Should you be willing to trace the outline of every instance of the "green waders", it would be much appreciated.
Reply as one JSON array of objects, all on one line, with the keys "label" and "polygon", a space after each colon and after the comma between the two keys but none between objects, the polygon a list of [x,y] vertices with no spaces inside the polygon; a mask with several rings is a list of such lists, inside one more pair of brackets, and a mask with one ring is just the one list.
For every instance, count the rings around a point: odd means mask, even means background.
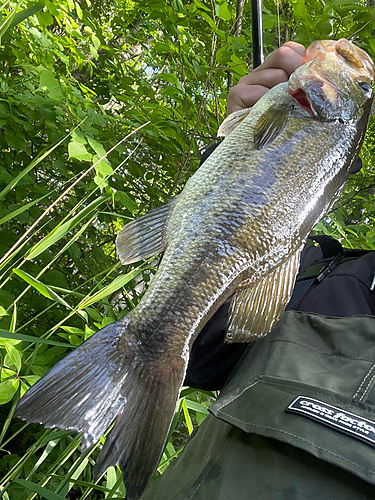
[{"label": "green waders", "polygon": [[211,414],[188,442],[181,456],[146,490],[141,500],[348,500],[375,499],[375,316],[357,316],[336,318],[288,310],[268,337],[254,343],[245,353],[218,399],[210,408]]}]

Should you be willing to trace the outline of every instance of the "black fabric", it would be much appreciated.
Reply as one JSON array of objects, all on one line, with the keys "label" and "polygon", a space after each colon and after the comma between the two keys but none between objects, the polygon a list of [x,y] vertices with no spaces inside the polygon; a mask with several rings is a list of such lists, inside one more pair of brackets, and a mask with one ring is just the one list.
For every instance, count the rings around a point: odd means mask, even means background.
[{"label": "black fabric", "polygon": [[200,163],[200,165],[202,165],[215,149],[218,147],[220,143],[217,143],[213,145],[206,150],[204,152],[201,156]]},{"label": "black fabric", "polygon": [[309,239],[314,241],[318,243],[321,249],[323,254],[323,258],[331,258],[335,257],[340,254],[344,256],[344,250],[340,242],[330,236],[322,235],[316,235],[312,236],[309,236]]},{"label": "black fabric", "polygon": [[194,343],[190,355],[188,367],[184,384],[198,389],[209,390],[217,390],[222,388],[232,370],[246,349],[248,344],[240,343],[229,344],[224,342],[224,338],[228,315],[228,311],[231,299],[228,299],[205,326]]},{"label": "black fabric", "polygon": [[353,165],[351,169],[350,174],[354,174],[359,172],[361,170],[362,166],[362,162],[361,158],[358,157],[355,164]]}]

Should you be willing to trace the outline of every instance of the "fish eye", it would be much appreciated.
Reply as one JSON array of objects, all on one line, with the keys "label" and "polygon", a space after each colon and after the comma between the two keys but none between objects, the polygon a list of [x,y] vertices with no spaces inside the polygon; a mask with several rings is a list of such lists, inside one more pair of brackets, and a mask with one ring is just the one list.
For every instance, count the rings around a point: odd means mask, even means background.
[{"label": "fish eye", "polygon": [[359,85],[364,92],[365,93],[371,93],[372,91],[372,87],[369,83],[365,82],[359,82]]}]

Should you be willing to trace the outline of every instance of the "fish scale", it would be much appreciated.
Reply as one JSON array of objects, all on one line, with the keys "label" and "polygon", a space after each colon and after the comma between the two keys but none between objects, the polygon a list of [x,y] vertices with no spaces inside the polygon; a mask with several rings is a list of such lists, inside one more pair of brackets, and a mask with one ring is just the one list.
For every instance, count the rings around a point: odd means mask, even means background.
[{"label": "fish scale", "polygon": [[265,94],[252,109],[234,113],[225,120],[219,132],[226,137],[187,183],[183,191],[166,206],[161,207],[126,225],[117,238],[117,250],[124,265],[164,252],[159,268],[139,304],[122,319],[103,328],[56,365],[27,392],[17,405],[16,415],[23,420],[42,423],[47,427],[77,430],[82,433],[82,452],[88,450],[115,420],[115,425],[107,437],[94,468],[94,477],[99,477],[109,466],[119,464],[126,484],[127,499],[136,499],[140,497],[157,467],[183,383],[191,345],[201,329],[228,297],[232,296],[226,334],[227,342],[249,342],[266,335],[280,317],[291,295],[298,269],[301,250],[311,228],[331,206],[340,192],[360,150],[368,121],[373,96],[374,74],[373,63],[366,53],[343,40],[315,42],[306,50],[307,63],[296,70],[287,83],[278,85]]}]

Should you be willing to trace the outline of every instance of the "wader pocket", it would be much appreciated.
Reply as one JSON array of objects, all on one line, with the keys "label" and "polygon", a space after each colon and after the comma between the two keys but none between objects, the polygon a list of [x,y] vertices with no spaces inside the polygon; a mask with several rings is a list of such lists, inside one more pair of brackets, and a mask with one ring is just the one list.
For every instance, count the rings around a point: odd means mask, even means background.
[{"label": "wader pocket", "polygon": [[218,418],[246,432],[273,438],[302,449],[321,459],[347,470],[375,486],[375,407],[369,398],[358,401],[359,387],[371,389],[371,369],[375,373],[375,317],[363,316],[344,318],[332,318],[311,314],[289,311],[283,317],[269,337],[256,343],[233,374],[219,399],[210,407],[210,411]]}]

